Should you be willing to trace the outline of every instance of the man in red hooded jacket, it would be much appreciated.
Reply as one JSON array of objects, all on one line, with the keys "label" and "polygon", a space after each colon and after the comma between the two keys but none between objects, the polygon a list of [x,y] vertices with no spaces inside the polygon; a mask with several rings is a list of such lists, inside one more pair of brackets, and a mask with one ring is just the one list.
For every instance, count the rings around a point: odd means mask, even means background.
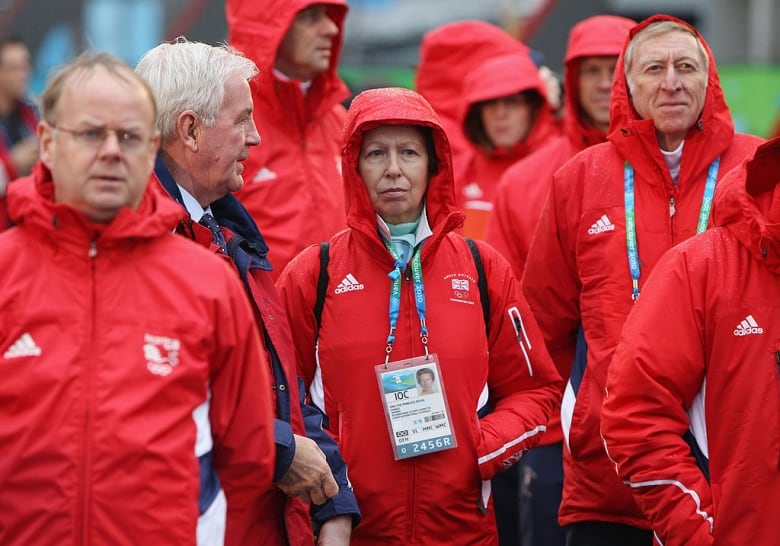
[{"label": "man in red hooded jacket", "polygon": [[[637,23],[627,18],[610,15],[598,15],[579,22],[570,31],[565,60],[564,80],[566,113],[563,123],[564,134],[507,169],[497,186],[493,211],[488,222],[486,240],[508,258],[517,276],[521,279],[532,236],[555,172],[566,161],[588,146],[605,141],[609,123],[610,88],[616,63],[629,29]],[[521,528],[524,543],[550,546],[565,544],[565,537],[557,522],[557,513],[561,500],[563,481],[562,456],[562,436],[559,411],[555,411],[540,446],[525,456],[520,466],[525,476]]]},{"label": "man in red hooded jacket", "polygon": [[763,144],[749,161],[729,173],[717,193],[712,211],[716,227],[666,253],[655,269],[634,312],[627,321],[607,377],[607,394],[602,411],[602,429],[609,454],[653,528],[660,542],[667,546],[766,545],[778,543],[776,518],[780,510],[780,472],[778,468],[778,441],[780,437],[780,306],[780,187],[780,139]]},{"label": "man in red hooded jacket", "polygon": [[[567,528],[567,543],[573,546],[609,544],[651,544],[651,526],[634,501],[630,490],[619,480],[605,452],[599,430],[600,414],[608,367],[622,327],[650,271],[668,248],[707,228],[716,181],[753,151],[761,139],[735,133],[711,52],[695,28],[672,17],[657,14],[631,29],[627,43],[618,60],[611,98],[610,127],[606,143],[592,146],[574,157],[556,172],[530,250],[523,279],[524,290],[545,336],[547,346],[562,375],[569,378],[560,411],[564,438],[564,490],[558,521]],[[578,343],[578,332],[584,333],[584,343]],[[575,348],[582,349],[575,360]]]},{"label": "man in red hooded jacket", "polygon": [[346,0],[227,0],[226,9],[230,44],[256,63],[262,74],[253,85],[254,119],[263,143],[251,150],[244,171],[245,186],[236,195],[253,217],[268,243],[275,279],[294,255],[310,244],[325,240],[345,226],[345,210],[341,178],[339,145],[345,114],[342,103],[349,95],[347,87],[337,75],[337,66],[342,44],[342,30],[347,11]]}]

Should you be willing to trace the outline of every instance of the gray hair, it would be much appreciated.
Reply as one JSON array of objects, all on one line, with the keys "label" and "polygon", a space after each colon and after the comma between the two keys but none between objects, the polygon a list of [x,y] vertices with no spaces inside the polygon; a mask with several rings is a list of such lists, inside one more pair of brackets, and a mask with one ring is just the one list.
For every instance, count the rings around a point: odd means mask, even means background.
[{"label": "gray hair", "polygon": [[224,85],[230,75],[237,73],[249,81],[259,74],[259,70],[253,61],[249,60],[239,51],[225,44],[214,46],[199,42],[192,42],[180,37],[173,42],[160,44],[146,53],[137,64],[135,71],[149,83],[157,99],[158,111],[157,125],[163,142],[169,142],[173,138],[178,117],[184,110],[192,110],[200,116],[206,126],[212,126],[216,123],[224,98]]},{"label": "gray hair", "polygon": [[660,21],[649,25],[632,37],[626,49],[624,57],[624,74],[626,78],[629,90],[633,87],[630,72],[633,62],[633,57],[635,48],[638,41],[674,32],[683,32],[693,36],[696,42],[704,67],[705,74],[709,74],[709,57],[698,35],[688,26],[676,21]]}]

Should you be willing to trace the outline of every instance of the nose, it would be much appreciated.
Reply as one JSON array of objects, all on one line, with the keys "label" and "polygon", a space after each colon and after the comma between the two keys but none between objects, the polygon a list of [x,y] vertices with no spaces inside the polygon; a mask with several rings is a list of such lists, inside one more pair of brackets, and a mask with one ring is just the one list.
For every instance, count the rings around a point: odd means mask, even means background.
[{"label": "nose", "polygon": [[601,72],[600,76],[600,80],[599,84],[601,88],[607,88],[607,89],[611,88],[612,83],[614,75],[614,69],[606,69]]},{"label": "nose", "polygon": [[339,30],[338,27],[330,15],[326,14],[322,17],[321,22],[320,29],[323,35],[330,37],[336,36]]},{"label": "nose", "polygon": [[102,156],[117,156],[121,154],[122,150],[117,132],[113,130],[107,130],[104,138],[99,147],[99,154]]},{"label": "nose", "polygon": [[400,165],[399,156],[396,152],[392,152],[388,154],[388,163],[386,173],[387,176],[391,178],[397,178],[402,175]]},{"label": "nose", "polygon": [[250,118],[247,122],[247,131],[245,137],[247,147],[248,146],[256,146],[260,144],[261,140],[261,136],[260,136],[253,118]]},{"label": "nose", "polygon": [[680,80],[678,76],[677,72],[674,66],[670,64],[665,71],[663,80],[662,85],[665,90],[672,91],[676,91],[680,86]]}]

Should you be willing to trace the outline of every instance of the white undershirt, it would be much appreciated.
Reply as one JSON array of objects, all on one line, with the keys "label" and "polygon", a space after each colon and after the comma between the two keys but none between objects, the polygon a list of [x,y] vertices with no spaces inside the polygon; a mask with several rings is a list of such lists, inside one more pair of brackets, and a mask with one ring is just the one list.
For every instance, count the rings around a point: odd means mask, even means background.
[{"label": "white undershirt", "polygon": [[681,160],[684,142],[684,139],[675,150],[671,151],[660,150],[668,167],[675,186],[676,186],[678,180],[680,169]]},{"label": "white undershirt", "polygon": [[205,210],[192,195],[183,187],[177,184],[182,196],[185,207],[193,221],[199,222],[206,211],[213,216],[209,205]]}]

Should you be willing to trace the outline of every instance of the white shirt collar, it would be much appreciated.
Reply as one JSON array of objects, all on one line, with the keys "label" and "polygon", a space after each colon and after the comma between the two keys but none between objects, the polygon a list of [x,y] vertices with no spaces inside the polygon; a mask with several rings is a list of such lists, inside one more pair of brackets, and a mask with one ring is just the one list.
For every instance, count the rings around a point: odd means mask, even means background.
[{"label": "white shirt collar", "polygon": [[192,195],[185,189],[181,186],[177,184],[182,196],[185,207],[193,221],[199,222],[206,211],[211,215],[211,210],[209,205],[205,210]]},{"label": "white shirt collar", "polygon": [[660,150],[669,169],[672,179],[676,185],[679,176],[681,160],[683,149],[684,139],[675,150],[671,151]]}]

